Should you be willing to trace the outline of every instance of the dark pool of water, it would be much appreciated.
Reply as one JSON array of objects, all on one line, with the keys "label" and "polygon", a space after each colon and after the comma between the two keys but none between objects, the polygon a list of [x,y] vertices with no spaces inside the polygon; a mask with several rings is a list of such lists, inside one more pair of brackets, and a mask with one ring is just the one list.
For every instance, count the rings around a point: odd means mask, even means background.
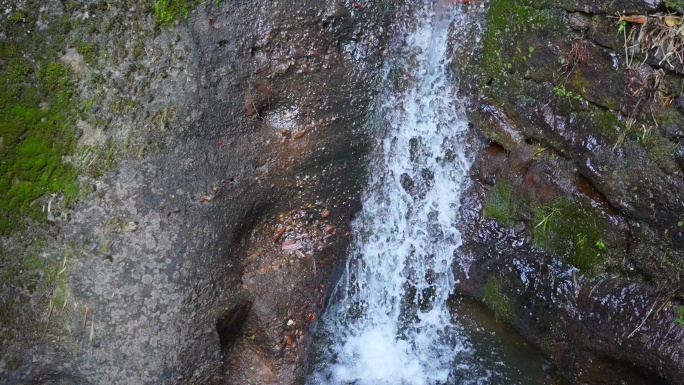
[{"label": "dark pool of water", "polygon": [[556,385],[564,383],[546,359],[542,356],[540,352],[528,343],[509,326],[497,321],[491,311],[475,300],[463,297],[456,297],[451,300],[450,307],[455,323],[468,340],[471,350],[463,356],[463,362],[468,364],[459,365],[456,361],[455,375],[458,384],[517,385]]}]

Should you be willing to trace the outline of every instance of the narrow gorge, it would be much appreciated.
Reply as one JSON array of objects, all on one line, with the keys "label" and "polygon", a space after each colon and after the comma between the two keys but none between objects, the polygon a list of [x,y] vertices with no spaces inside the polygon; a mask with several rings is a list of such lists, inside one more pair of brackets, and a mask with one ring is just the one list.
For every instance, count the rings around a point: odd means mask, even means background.
[{"label": "narrow gorge", "polygon": [[290,1],[196,0],[4,0],[0,17],[0,211],[0,382],[4,384],[358,384],[540,384],[684,384],[684,81],[684,4],[674,0],[558,1],[536,0],[404,1],[294,0]]}]

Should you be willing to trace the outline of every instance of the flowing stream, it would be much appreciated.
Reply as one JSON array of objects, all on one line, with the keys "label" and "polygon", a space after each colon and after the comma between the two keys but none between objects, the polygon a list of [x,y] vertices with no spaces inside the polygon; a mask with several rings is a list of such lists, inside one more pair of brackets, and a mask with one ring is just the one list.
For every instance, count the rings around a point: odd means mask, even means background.
[{"label": "flowing stream", "polygon": [[491,370],[470,370],[479,365],[473,357],[469,338],[450,313],[448,300],[456,283],[451,269],[457,264],[461,235],[458,230],[460,196],[467,183],[471,157],[467,150],[468,123],[459,105],[454,76],[449,67],[447,47],[450,33],[457,27],[460,7],[452,5],[435,10],[428,6],[403,38],[404,43],[396,45],[387,71],[386,88],[379,97],[378,117],[374,123],[379,141],[370,171],[369,186],[364,194],[362,211],[353,224],[354,238],[345,272],[315,333],[309,384],[399,385],[490,383]]}]

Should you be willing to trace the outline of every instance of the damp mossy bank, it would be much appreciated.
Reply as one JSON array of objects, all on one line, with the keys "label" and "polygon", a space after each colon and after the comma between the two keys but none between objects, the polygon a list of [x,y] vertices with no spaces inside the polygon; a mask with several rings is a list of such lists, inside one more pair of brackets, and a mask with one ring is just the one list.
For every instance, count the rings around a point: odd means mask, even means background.
[{"label": "damp mossy bank", "polygon": [[0,151],[2,158],[0,165],[0,212],[0,235],[22,229],[26,219],[41,220],[46,217],[46,202],[38,201],[41,197],[51,194],[61,195],[64,204],[68,204],[80,192],[77,180],[78,168],[64,159],[73,151],[76,134],[74,126],[81,104],[77,94],[76,79],[71,69],[59,59],[70,28],[69,21],[64,19],[53,20],[44,31],[34,30],[30,27],[41,15],[35,6],[29,9],[18,9],[6,16],[0,26],[6,38],[0,42],[0,76],[4,83],[0,90]]}]

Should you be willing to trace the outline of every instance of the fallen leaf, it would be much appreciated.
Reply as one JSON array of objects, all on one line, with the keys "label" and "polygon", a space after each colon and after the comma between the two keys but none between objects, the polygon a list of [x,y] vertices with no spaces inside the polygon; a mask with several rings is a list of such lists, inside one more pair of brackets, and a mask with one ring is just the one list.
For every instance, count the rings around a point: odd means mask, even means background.
[{"label": "fallen leaf", "polygon": [[632,23],[641,24],[645,24],[647,21],[647,16],[643,15],[624,15],[619,17],[618,21],[624,21]]},{"label": "fallen leaf", "polygon": [[253,87],[265,96],[270,99],[274,96],[273,95],[269,88],[269,87],[264,84],[256,83]]},{"label": "fallen leaf", "polygon": [[671,27],[674,26],[678,25],[682,23],[682,18],[680,17],[673,16],[669,15],[665,15],[667,16],[664,16],[664,21],[666,25]]},{"label": "fallen leaf", "polygon": [[212,195],[202,195],[200,198],[200,202],[209,202],[213,200],[214,196]]},{"label": "fallen leaf", "polygon": [[306,130],[302,130],[294,134],[293,137],[294,139],[298,139],[302,137],[306,134]]}]

